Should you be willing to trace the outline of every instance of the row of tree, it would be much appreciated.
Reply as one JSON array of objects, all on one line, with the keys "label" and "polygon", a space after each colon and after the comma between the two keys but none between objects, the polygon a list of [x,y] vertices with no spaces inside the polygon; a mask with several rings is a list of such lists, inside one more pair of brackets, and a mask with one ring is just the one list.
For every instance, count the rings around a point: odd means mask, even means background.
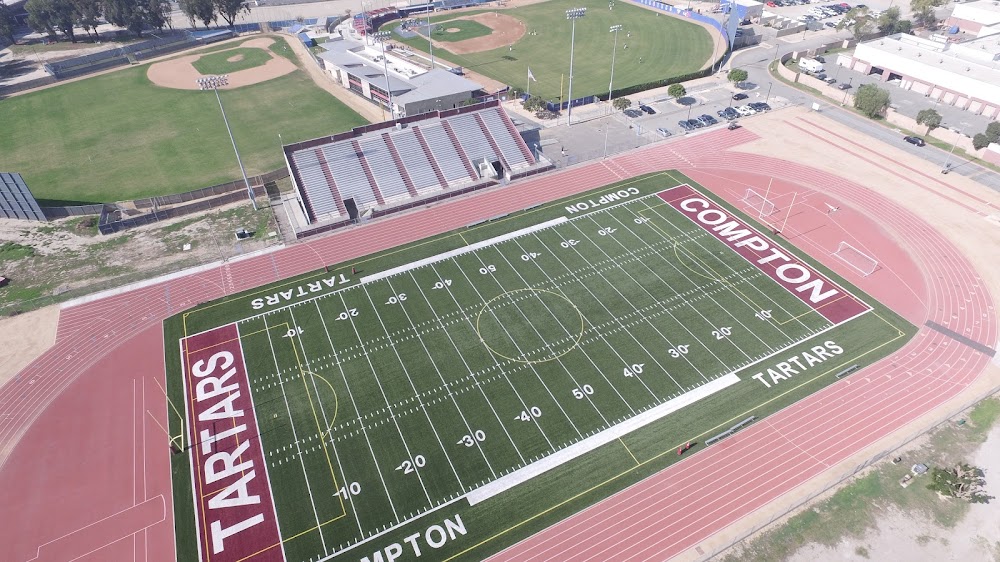
[{"label": "row of tree", "polygon": [[[97,27],[104,21],[126,29],[139,37],[144,29],[160,30],[170,26],[170,0],[29,0],[25,5],[29,26],[36,31],[45,33],[54,38],[60,34],[73,42],[78,41],[74,30],[81,27],[91,38],[98,38]],[[221,18],[232,28],[239,13],[249,13],[250,9],[244,0],[180,0],[180,6],[194,27],[200,20],[206,27]],[[8,9],[0,3],[0,35],[13,40],[13,17],[6,27],[4,23]]]}]

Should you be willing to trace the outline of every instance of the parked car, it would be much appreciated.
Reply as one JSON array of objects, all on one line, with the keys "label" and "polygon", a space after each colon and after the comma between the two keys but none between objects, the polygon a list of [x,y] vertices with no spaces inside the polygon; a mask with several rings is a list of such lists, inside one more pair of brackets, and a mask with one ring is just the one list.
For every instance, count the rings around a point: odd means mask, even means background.
[{"label": "parked car", "polygon": [[845,91],[851,88],[852,87],[850,83],[842,83],[837,87],[841,90],[845,90]]},{"label": "parked car", "polygon": [[672,136],[672,132],[667,129],[663,127],[659,127],[658,129],[657,127],[657,133],[664,138]]},{"label": "parked car", "polygon": [[737,110],[731,107],[729,107],[724,109],[720,111],[720,116],[728,120],[732,120],[738,118],[740,114],[737,111]]},{"label": "parked car", "polygon": [[697,120],[698,119],[691,119],[687,121],[690,126],[696,129],[701,128],[705,126],[702,122]]},{"label": "parked car", "polygon": [[747,99],[748,95],[744,93],[737,93],[732,96],[733,101],[734,100],[738,100],[736,101]]},{"label": "parked car", "polygon": [[656,112],[653,108],[647,105],[641,104],[640,103],[639,108],[639,109],[644,112],[651,115],[655,114]]},{"label": "parked car", "polygon": [[922,138],[914,136],[905,136],[903,140],[916,146],[921,147],[925,146],[925,142]]},{"label": "parked car", "polygon": [[747,105],[743,105],[745,106],[740,106],[735,108],[740,116],[747,116],[755,114],[757,112],[753,108]]},{"label": "parked car", "polygon": [[827,77],[827,78],[823,80],[828,84],[832,85],[836,83],[836,79],[832,77]]},{"label": "parked car", "polygon": [[689,131],[693,129],[693,127],[685,120],[681,120],[677,122],[683,131]]},{"label": "parked car", "polygon": [[757,112],[771,111],[771,106],[765,102],[756,102],[748,104],[751,108]]},{"label": "parked car", "polygon": [[698,120],[702,122],[705,126],[709,126],[717,124],[718,120],[707,114],[705,114],[698,117]]},{"label": "parked car", "polygon": [[824,26],[831,28],[835,28],[837,24],[833,22],[825,22]]},{"label": "parked car", "polygon": [[820,55],[818,55],[812,58],[815,58],[813,59],[821,63],[826,63],[826,61],[824,57]]},{"label": "parked car", "polygon": [[635,109],[627,109],[623,112],[627,117],[634,118],[640,117],[644,114],[640,111]]}]

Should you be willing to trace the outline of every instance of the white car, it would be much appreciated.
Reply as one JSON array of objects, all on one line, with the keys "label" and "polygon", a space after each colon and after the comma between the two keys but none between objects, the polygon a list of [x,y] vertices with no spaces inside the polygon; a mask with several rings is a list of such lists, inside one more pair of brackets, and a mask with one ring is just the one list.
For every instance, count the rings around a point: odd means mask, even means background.
[{"label": "white car", "polygon": [[744,106],[739,106],[735,108],[740,115],[746,117],[755,114],[756,112],[754,109],[747,105],[742,105]]}]

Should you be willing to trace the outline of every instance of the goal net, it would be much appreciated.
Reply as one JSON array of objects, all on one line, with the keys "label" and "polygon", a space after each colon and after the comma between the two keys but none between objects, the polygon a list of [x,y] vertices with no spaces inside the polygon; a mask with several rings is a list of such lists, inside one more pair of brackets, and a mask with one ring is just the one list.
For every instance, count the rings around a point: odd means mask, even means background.
[{"label": "goal net", "polygon": [[768,216],[774,213],[776,209],[775,205],[753,189],[752,188],[748,188],[744,197],[741,201],[751,208],[758,212],[758,216],[761,217]]},{"label": "goal net", "polygon": [[872,274],[878,268],[878,261],[872,257],[864,253],[846,242],[840,242],[837,250],[833,255],[837,257],[856,270],[864,276]]}]

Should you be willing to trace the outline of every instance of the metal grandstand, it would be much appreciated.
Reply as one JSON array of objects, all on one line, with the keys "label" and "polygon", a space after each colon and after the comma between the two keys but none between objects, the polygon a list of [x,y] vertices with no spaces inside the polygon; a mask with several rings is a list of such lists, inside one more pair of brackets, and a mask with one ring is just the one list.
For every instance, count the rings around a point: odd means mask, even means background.
[{"label": "metal grandstand", "polygon": [[12,219],[43,221],[47,220],[20,174],[16,173],[6,173],[0,172],[0,217]]},{"label": "metal grandstand", "polygon": [[284,146],[284,154],[304,215],[304,224],[339,222],[347,224],[361,217],[382,215],[420,202],[455,195],[538,172],[551,167],[551,162],[538,162],[497,100],[485,103],[446,111],[426,113],[393,121],[360,127],[345,133]]}]

